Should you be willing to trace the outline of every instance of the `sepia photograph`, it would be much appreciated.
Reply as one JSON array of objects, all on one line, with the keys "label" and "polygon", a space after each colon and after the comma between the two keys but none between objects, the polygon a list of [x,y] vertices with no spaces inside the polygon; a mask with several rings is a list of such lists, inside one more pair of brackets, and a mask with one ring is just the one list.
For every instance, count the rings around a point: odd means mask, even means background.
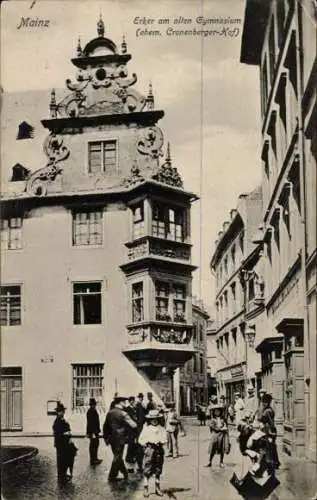
[{"label": "sepia photograph", "polygon": [[1,500],[137,500],[159,497],[178,500],[317,500],[317,362],[316,299],[317,41],[317,0],[3,0],[1,7],[1,178],[0,367],[1,383]]}]

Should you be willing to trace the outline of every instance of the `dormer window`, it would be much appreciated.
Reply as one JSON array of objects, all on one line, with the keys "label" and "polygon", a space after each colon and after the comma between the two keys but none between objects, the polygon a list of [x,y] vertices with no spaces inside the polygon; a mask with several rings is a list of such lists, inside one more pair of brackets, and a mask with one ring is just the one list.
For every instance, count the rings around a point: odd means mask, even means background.
[{"label": "dormer window", "polygon": [[17,140],[28,139],[33,139],[34,137],[34,127],[33,127],[25,121],[23,121],[23,122],[19,124],[18,129]]},{"label": "dormer window", "polygon": [[117,166],[117,140],[108,140],[106,141],[96,141],[88,143],[88,172],[94,174],[105,172],[107,173],[115,171]]}]

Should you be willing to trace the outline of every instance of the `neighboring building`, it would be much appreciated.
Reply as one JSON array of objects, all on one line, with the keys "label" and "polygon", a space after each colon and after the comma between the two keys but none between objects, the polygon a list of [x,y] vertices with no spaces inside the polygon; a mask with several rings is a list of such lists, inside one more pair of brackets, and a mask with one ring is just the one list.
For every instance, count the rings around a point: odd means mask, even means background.
[{"label": "neighboring building", "polygon": [[277,400],[281,400],[281,385],[283,389],[284,450],[293,456],[305,456],[316,459],[316,352],[316,169],[317,147],[316,77],[317,73],[316,47],[317,43],[316,18],[316,1],[274,0],[263,2],[247,0],[241,52],[241,61],[248,64],[259,66],[262,118],[262,147],[263,209],[265,304],[267,315],[267,338],[258,348],[264,364],[270,360],[270,369],[263,377],[263,383],[269,387]]},{"label": "neighboring building", "polygon": [[[244,398],[247,381],[255,382],[255,373],[257,369],[258,357],[253,348],[249,348],[245,338],[246,323],[244,285],[241,281],[241,273],[244,261],[255,250],[254,238],[261,220],[262,208],[262,192],[260,187],[250,193],[239,195],[237,209],[231,210],[231,216],[230,221],[223,224],[223,230],[218,233],[219,238],[215,243],[215,250],[211,260],[211,268],[216,277],[216,299],[215,304],[216,308],[217,338],[217,373],[218,393],[225,395],[228,401],[232,403],[234,399],[234,392],[239,391]],[[246,364],[248,360],[248,371]]]},{"label": "neighboring building", "polygon": [[217,366],[217,328],[214,320],[209,319],[207,323],[207,328],[206,332],[207,340],[207,374],[208,402],[212,395],[217,395],[217,384],[216,380]]},{"label": "neighboring building", "polygon": [[205,404],[207,401],[207,339],[206,334],[209,315],[205,310],[202,301],[193,300],[192,308],[193,328],[193,347],[195,352],[192,358],[184,364],[180,371],[180,414],[194,414],[197,404]]},{"label": "neighboring building", "polygon": [[[192,329],[192,274],[190,234],[190,206],[196,196],[184,190],[178,171],[172,165],[168,146],[165,161],[161,161],[164,134],[156,124],[164,115],[163,111],[154,109],[154,99],[151,86],[146,98],[133,88],[137,76],[128,77],[127,63],[131,59],[124,40],[119,51],[115,43],[104,36],[104,25],[101,18],[98,23],[98,35],[83,48],[78,43],[77,54],[72,63],[78,69],[77,82],[66,81],[69,92],[59,101],[54,90],[51,94],[50,117],[39,122],[43,95],[34,92],[11,96],[4,94],[2,144],[5,162],[2,168],[14,167],[10,181],[2,187],[1,325],[2,329],[1,376],[1,428],[8,431],[22,430],[28,433],[51,433],[53,410],[58,399],[64,402],[74,432],[85,432],[85,414],[91,396],[96,398],[101,415],[107,410],[115,392],[124,395],[153,392],[157,400],[167,401],[173,397],[173,372],[193,356]],[[39,148],[45,134],[43,154]]]}]

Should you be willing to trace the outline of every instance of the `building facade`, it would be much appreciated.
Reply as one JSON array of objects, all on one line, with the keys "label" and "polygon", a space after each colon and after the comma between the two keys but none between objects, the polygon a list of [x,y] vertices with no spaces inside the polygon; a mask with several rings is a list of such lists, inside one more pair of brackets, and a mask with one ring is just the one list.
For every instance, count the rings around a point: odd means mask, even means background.
[{"label": "building facade", "polygon": [[259,66],[260,74],[262,150],[261,154],[263,187],[263,221],[265,300],[267,319],[267,338],[258,348],[264,364],[271,363],[271,369],[263,377],[277,399],[283,401],[283,441],[285,451],[291,455],[308,457],[316,459],[316,314],[316,159],[317,129],[316,122],[316,1],[285,0],[264,2],[247,0],[241,51],[241,62]]},{"label": "building facade", "polygon": [[[34,433],[50,433],[56,400],[61,400],[67,409],[73,432],[85,432],[85,416],[90,397],[95,397],[102,417],[115,393],[128,396],[151,390],[157,400],[165,402],[173,397],[173,375],[193,354],[191,289],[192,273],[190,233],[190,206],[196,196],[185,190],[178,172],[172,164],[168,146],[163,160],[163,134],[157,123],[164,115],[163,110],[155,110],[151,85],[146,97],[135,89],[136,75],[129,76],[127,64],[131,58],[124,38],[120,47],[105,36],[104,24],[101,18],[97,25],[97,35],[82,48],[79,41],[72,63],[77,71],[77,81],[66,80],[68,92],[51,92],[50,115],[37,127],[34,121],[36,116],[23,114],[27,100],[32,97],[35,111],[39,104],[35,93],[20,100],[4,96],[2,145],[5,159],[13,168],[9,182],[2,186],[1,318],[2,332],[1,430]],[[37,140],[44,135],[43,155],[35,146]],[[20,151],[21,156],[11,163],[13,156]]]},{"label": "building facade", "polygon": [[217,383],[216,379],[217,369],[217,328],[214,320],[209,319],[207,323],[207,328],[206,332],[207,338],[207,376],[208,398],[209,402],[211,395],[217,395]]},{"label": "building facade", "polygon": [[[246,393],[246,386],[248,382],[255,383],[255,374],[257,370],[258,356],[254,349],[249,346],[246,340],[246,327],[251,326],[246,322],[245,311],[245,288],[246,278],[243,273],[245,259],[255,249],[256,245],[253,241],[258,229],[262,212],[262,192],[260,187],[248,194],[243,194],[239,196],[237,208],[230,211],[230,221],[224,222],[222,231],[218,232],[218,239],[215,243],[215,250],[211,260],[211,269],[216,279],[216,317],[217,373],[218,393],[224,394],[229,402],[234,402],[234,393],[239,391],[243,398]],[[250,279],[248,284],[250,288]]]},{"label": "building facade", "polygon": [[202,302],[194,299],[192,308],[193,326],[193,332],[192,336],[193,342],[193,347],[195,352],[192,358],[184,364],[180,371],[180,414],[193,414],[196,410],[196,404],[202,405],[206,404],[208,395],[207,380],[207,327],[209,315],[205,310]]}]

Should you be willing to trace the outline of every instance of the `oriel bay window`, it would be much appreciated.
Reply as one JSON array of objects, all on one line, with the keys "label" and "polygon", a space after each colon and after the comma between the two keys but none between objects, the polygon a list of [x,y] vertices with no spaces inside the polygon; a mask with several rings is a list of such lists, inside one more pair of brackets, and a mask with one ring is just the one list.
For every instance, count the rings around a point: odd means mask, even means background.
[{"label": "oriel bay window", "polygon": [[0,286],[0,322],[1,326],[6,326],[21,325],[21,285],[11,285],[9,286]]},{"label": "oriel bay window", "polygon": [[73,313],[74,315],[73,320],[75,325],[94,324],[101,324],[102,320],[102,310],[101,301],[102,295],[101,286],[101,282],[84,282],[79,283],[73,283]]},{"label": "oriel bay window", "polygon": [[152,215],[152,235],[156,237],[181,242],[186,241],[186,209],[179,207],[175,208],[162,204],[154,204]]},{"label": "oriel bay window", "polygon": [[104,377],[103,372],[104,368],[104,364],[72,364],[73,378],[72,405],[73,410],[84,408],[89,406],[89,398],[95,398],[100,409],[104,407],[103,399],[104,397]]},{"label": "oriel bay window", "polygon": [[103,236],[102,211],[91,211],[87,212],[73,213],[73,246],[94,245],[102,245],[103,240]]},{"label": "oriel bay window", "polygon": [[155,301],[156,307],[155,318],[159,321],[171,321],[184,323],[186,320],[186,286],[182,284],[175,284],[158,281],[155,285]]},{"label": "oriel bay window", "polygon": [[117,145],[116,140],[108,140],[104,141],[96,141],[88,143],[88,173],[112,172],[116,170],[117,160]]},{"label": "oriel bay window", "polygon": [[143,291],[143,282],[138,282],[140,283],[134,283],[132,286],[132,321],[133,323],[143,321],[144,317],[144,312]]}]

